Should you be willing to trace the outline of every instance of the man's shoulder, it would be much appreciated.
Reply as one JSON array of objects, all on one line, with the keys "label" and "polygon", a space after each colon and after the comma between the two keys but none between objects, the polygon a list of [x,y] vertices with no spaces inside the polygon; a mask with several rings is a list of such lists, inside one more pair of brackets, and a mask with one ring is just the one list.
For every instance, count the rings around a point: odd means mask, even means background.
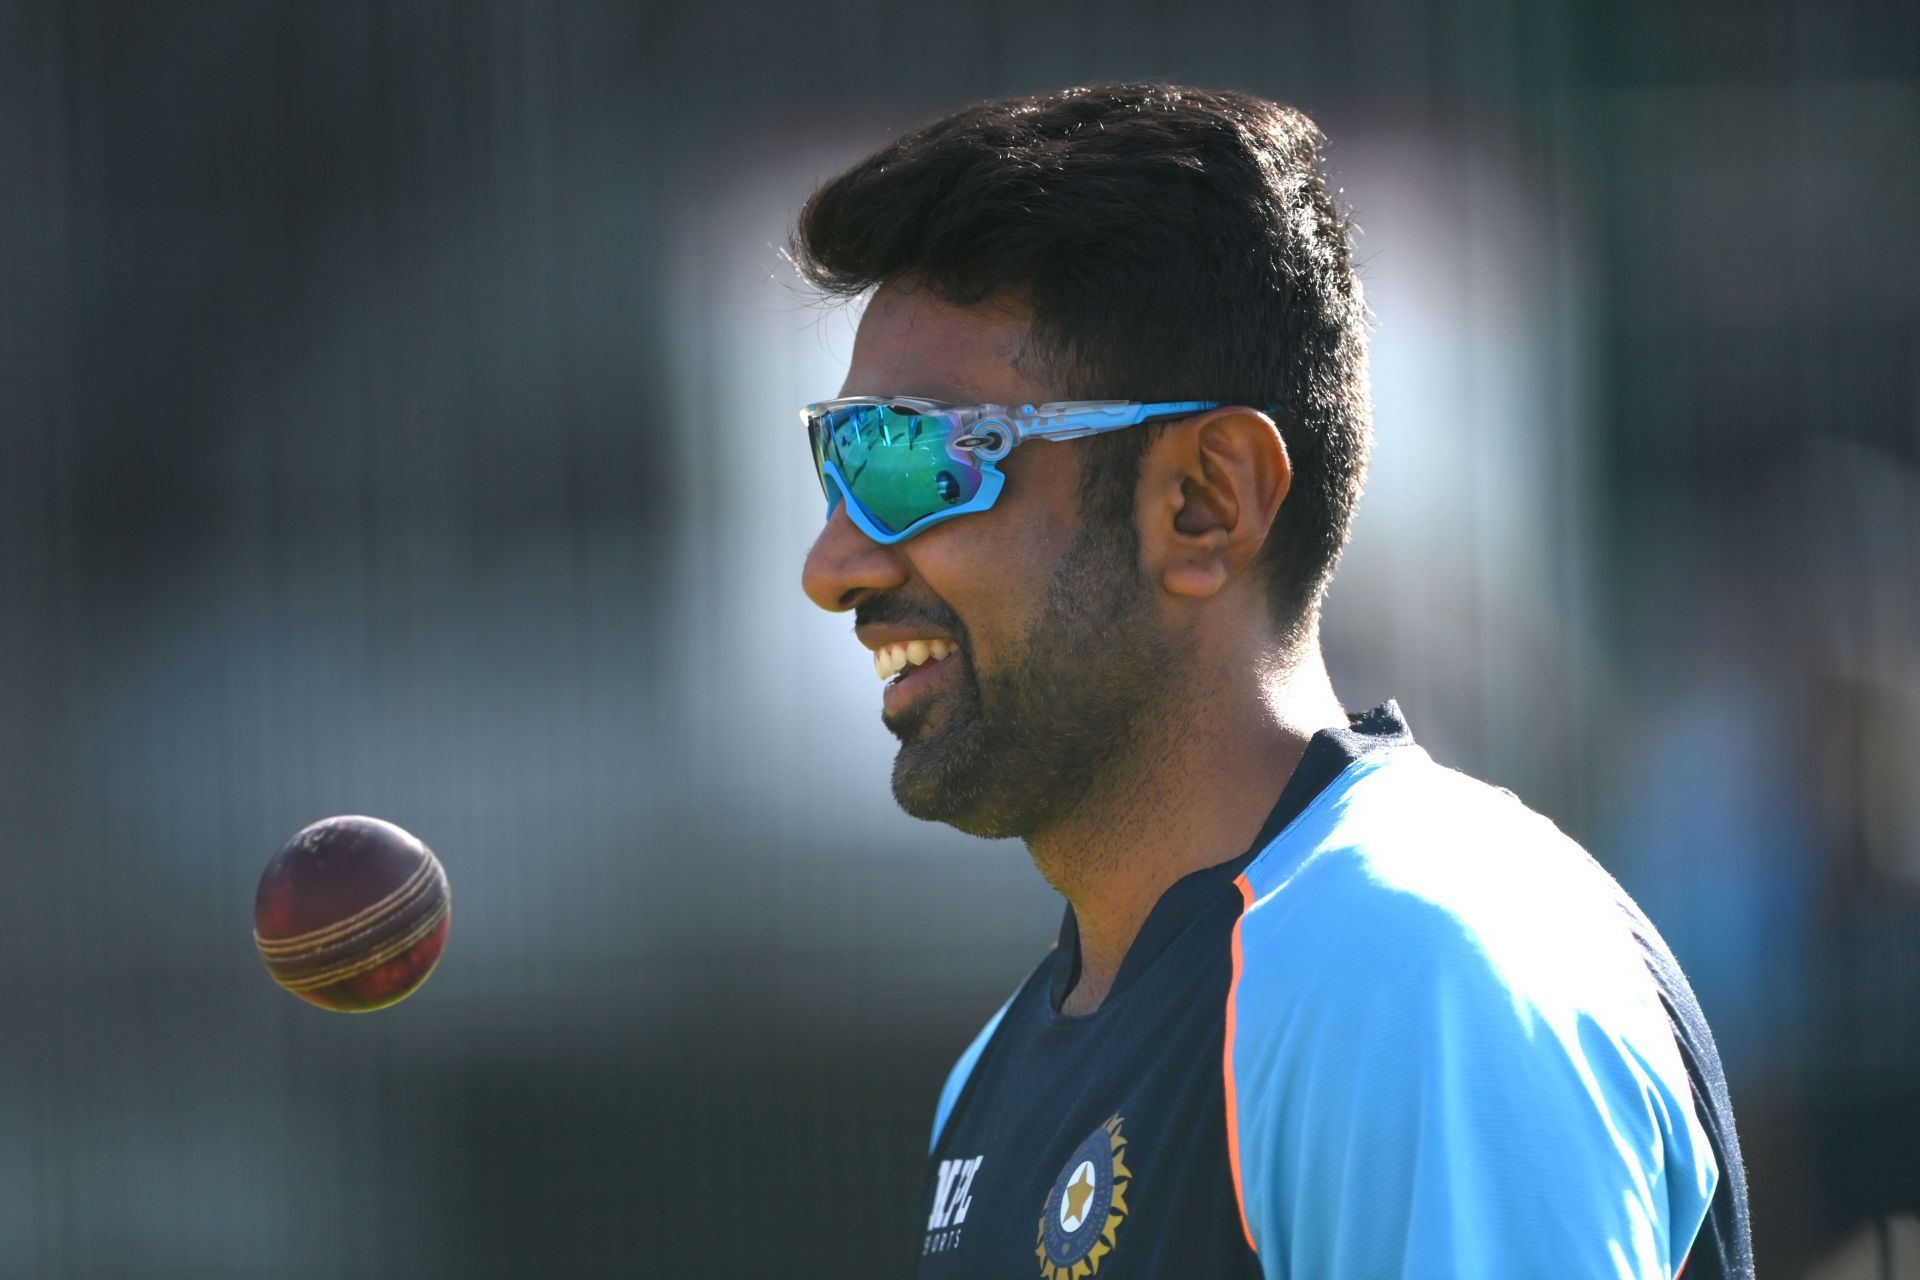
[{"label": "man's shoulder", "polygon": [[1554,1274],[1613,1274],[1607,1241],[1629,1241],[1646,1265],[1678,1266],[1712,1195],[1718,1168],[1691,1102],[1690,1078],[1617,886],[1580,846],[1508,793],[1434,764],[1422,751],[1396,749],[1391,759],[1349,771],[1245,869],[1228,1028],[1228,1108],[1249,1232],[1261,1247],[1283,1240],[1306,1271],[1321,1272],[1330,1259],[1369,1258],[1368,1274],[1414,1258],[1437,1274],[1532,1274],[1569,1247],[1564,1215],[1576,1204],[1592,1226]]},{"label": "man's shoulder", "polygon": [[1566,871],[1590,862],[1578,844],[1509,791],[1435,762],[1423,748],[1408,744],[1370,754],[1356,762],[1325,788],[1305,812],[1249,864],[1250,879],[1276,884],[1312,859],[1334,858],[1320,872],[1355,863],[1376,873],[1417,879],[1424,870],[1442,865],[1490,865],[1511,861],[1515,870]]},{"label": "man's shoulder", "polygon": [[1510,905],[1509,885],[1555,890],[1582,898],[1613,883],[1578,843],[1510,792],[1434,762],[1422,748],[1407,746],[1369,756],[1342,774],[1284,832],[1256,855],[1244,871],[1257,909],[1290,896],[1344,899],[1356,908],[1388,904],[1393,894],[1410,894],[1467,911],[1474,908],[1477,898],[1492,897],[1499,906]]},{"label": "man's shoulder", "polygon": [[1376,999],[1394,989],[1419,989],[1461,969],[1489,972],[1498,988],[1552,1002],[1643,1001],[1651,995],[1638,947],[1619,907],[1620,888],[1580,845],[1509,792],[1440,765],[1415,746],[1384,752],[1342,775],[1299,820],[1250,862],[1241,879],[1246,908],[1241,924],[1244,965],[1288,975],[1287,986],[1338,997],[1364,981]]}]

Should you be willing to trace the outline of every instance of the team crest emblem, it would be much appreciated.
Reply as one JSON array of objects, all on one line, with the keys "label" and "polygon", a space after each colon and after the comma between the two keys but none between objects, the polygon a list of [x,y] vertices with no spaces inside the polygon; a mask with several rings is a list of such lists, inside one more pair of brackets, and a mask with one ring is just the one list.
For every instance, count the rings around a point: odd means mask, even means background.
[{"label": "team crest emblem", "polygon": [[1126,1140],[1121,1131],[1122,1117],[1116,1114],[1090,1135],[1070,1157],[1050,1191],[1040,1222],[1037,1249],[1042,1280],[1081,1280],[1098,1272],[1103,1258],[1115,1248],[1117,1234],[1128,1212],[1125,1194],[1132,1176],[1124,1161]]}]

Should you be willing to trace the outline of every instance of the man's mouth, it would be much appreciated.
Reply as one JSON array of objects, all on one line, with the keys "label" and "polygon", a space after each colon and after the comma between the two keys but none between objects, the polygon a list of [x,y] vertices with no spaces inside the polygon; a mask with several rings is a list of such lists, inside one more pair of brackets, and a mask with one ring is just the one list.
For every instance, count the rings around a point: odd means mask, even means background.
[{"label": "man's mouth", "polygon": [[915,640],[881,646],[873,652],[876,675],[883,680],[899,680],[914,669],[942,661],[958,649],[948,640],[935,638]]},{"label": "man's mouth", "polygon": [[890,715],[899,714],[924,691],[939,682],[955,663],[960,651],[952,642],[942,639],[916,640],[883,646],[875,651],[875,670],[878,677],[887,682],[883,698],[883,710]]}]

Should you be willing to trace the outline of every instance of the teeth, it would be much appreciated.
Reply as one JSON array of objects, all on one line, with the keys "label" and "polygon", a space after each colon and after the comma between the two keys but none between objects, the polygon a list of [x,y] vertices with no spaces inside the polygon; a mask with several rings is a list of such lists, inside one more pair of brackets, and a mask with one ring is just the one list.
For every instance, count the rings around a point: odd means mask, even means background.
[{"label": "teeth", "polygon": [[909,666],[918,666],[931,661],[939,661],[957,652],[957,646],[943,639],[918,639],[907,642],[883,646],[874,652],[875,675],[882,680],[889,680]]}]

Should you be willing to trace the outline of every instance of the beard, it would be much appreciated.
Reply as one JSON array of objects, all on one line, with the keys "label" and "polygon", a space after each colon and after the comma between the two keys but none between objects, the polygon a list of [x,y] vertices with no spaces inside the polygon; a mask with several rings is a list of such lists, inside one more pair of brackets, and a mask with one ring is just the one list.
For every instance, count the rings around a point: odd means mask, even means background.
[{"label": "beard", "polygon": [[891,775],[894,798],[907,814],[987,838],[1029,837],[1048,828],[1085,801],[1101,782],[1123,776],[1130,761],[1157,745],[1166,707],[1192,650],[1161,631],[1153,611],[1154,595],[1139,566],[1137,534],[1129,525],[1096,529],[1084,524],[1048,582],[1045,604],[1010,663],[983,676],[972,663],[972,648],[957,618],[946,618],[961,646],[953,687],[883,720],[902,744]]}]

